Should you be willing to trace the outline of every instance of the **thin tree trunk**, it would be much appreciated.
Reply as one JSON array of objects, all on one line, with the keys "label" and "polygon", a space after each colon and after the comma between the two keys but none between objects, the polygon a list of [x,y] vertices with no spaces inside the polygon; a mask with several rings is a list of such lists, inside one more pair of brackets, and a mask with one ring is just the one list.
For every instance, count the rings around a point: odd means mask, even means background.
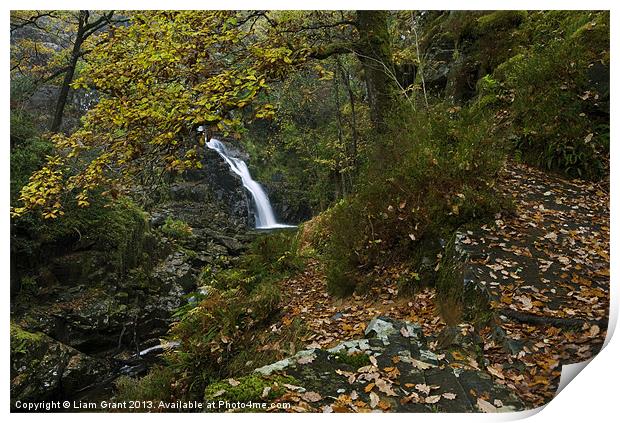
[{"label": "thin tree trunk", "polygon": [[[338,76],[333,79],[334,83],[334,88],[336,108],[336,112],[338,135],[339,144],[342,149],[346,151],[345,147],[345,143],[343,137],[343,129],[341,112],[340,93],[338,80]],[[339,182],[341,186],[340,190],[340,197],[342,198],[346,197],[347,193],[346,181],[343,169],[341,157],[339,157],[337,163],[337,173],[340,175]]]},{"label": "thin tree trunk", "polygon": [[86,39],[97,31],[110,23],[110,19],[113,17],[114,11],[111,11],[101,16],[93,22],[89,22],[90,12],[87,10],[79,10],[78,27],[71,55],[70,62],[67,68],[61,87],[58,98],[53,121],[50,128],[52,132],[58,132],[61,127],[64,113],[70,89],[70,85],[73,80],[79,59],[83,53],[81,49],[83,43]]},{"label": "thin tree trunk", "polygon": [[418,72],[420,76],[426,108],[429,106],[428,101],[425,83],[424,74],[424,64],[420,55],[418,36],[417,31],[415,27],[415,16],[414,12],[411,12],[411,27],[414,33],[416,50],[416,53],[418,61]]},{"label": "thin tree trunk", "polygon": [[80,55],[81,47],[84,40],[84,28],[86,16],[82,11],[80,13],[78,29],[75,42],[73,47],[69,65],[64,77],[59,94],[52,124],[50,130],[53,132],[58,132],[61,128],[64,111],[67,101],[71,82],[72,82]]},{"label": "thin tree trunk", "polygon": [[351,149],[349,152],[349,156],[350,164],[355,170],[357,165],[357,147],[358,143],[357,122],[356,112],[355,105],[355,97],[352,88],[350,84],[349,75],[346,71],[339,58],[337,58],[337,62],[340,73],[344,83],[347,90],[349,101],[351,109],[351,132],[352,140]]}]

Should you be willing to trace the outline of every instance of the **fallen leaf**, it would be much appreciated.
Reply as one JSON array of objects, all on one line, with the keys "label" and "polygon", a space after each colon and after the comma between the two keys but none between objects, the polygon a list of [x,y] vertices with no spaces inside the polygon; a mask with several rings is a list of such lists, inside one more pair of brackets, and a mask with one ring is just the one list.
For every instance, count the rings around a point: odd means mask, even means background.
[{"label": "fallen leaf", "polygon": [[240,382],[232,378],[230,378],[229,380],[228,378],[228,383],[232,386],[234,387],[239,385],[240,383]]},{"label": "fallen leaf", "polygon": [[390,409],[391,407],[391,406],[388,402],[384,401],[380,401],[378,405],[383,411],[386,411]]},{"label": "fallen leaf", "polygon": [[397,396],[397,395],[393,390],[390,383],[389,383],[383,379],[377,378],[375,382],[376,385],[380,392],[382,392],[390,396]]},{"label": "fallen leaf", "polygon": [[305,388],[298,386],[290,384],[283,384],[284,387],[290,390],[298,392],[305,392]]},{"label": "fallen leaf", "polygon": [[430,368],[437,367],[435,365],[428,363],[415,359],[412,358],[411,361],[414,367],[415,367],[421,370],[425,370]]},{"label": "fallen leaf", "polygon": [[373,366],[377,367],[378,365],[377,360],[374,356],[370,355],[369,358],[369,360]]},{"label": "fallen leaf", "polygon": [[416,384],[415,387],[415,389],[427,395],[430,393],[430,388],[428,385],[424,384]]},{"label": "fallen leaf", "polygon": [[505,377],[502,371],[501,365],[497,364],[495,364],[491,366],[487,366],[487,369],[492,375],[497,377],[501,379],[504,379]]},{"label": "fallen leaf", "polygon": [[450,400],[454,400],[456,398],[456,394],[452,393],[443,393],[442,396],[443,397],[446,399]]},{"label": "fallen leaf", "polygon": [[319,401],[323,398],[322,397],[319,393],[311,391],[309,391],[302,394],[301,393],[301,398],[306,401],[311,402],[315,402]]},{"label": "fallen leaf", "polygon": [[478,408],[483,412],[486,413],[493,413],[497,412],[497,408],[495,406],[481,398],[478,398],[477,403]]},{"label": "fallen leaf", "polygon": [[371,392],[369,396],[370,396],[370,407],[374,409],[378,404],[380,400],[378,395],[376,394],[377,393]]},{"label": "fallen leaf", "polygon": [[315,357],[311,355],[307,355],[309,356],[305,356],[298,359],[297,362],[299,364],[308,364],[313,362]]},{"label": "fallen leaf", "polygon": [[425,403],[429,404],[433,404],[438,402],[441,398],[441,395],[435,395],[425,398]]}]

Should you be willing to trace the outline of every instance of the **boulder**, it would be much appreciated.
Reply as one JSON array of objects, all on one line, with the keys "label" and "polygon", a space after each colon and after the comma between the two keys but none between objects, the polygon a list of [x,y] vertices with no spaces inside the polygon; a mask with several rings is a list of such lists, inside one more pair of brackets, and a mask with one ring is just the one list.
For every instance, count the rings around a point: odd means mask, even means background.
[{"label": "boulder", "polygon": [[26,401],[41,401],[68,397],[77,391],[97,382],[103,376],[110,371],[109,365],[104,361],[84,354],[40,332],[28,332],[16,324],[11,324],[11,401],[13,405],[17,400]]}]

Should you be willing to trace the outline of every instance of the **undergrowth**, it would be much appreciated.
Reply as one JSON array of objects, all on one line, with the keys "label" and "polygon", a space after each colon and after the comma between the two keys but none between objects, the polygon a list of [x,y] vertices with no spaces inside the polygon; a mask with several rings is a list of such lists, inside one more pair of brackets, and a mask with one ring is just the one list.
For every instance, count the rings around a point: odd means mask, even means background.
[{"label": "undergrowth", "polygon": [[383,139],[378,140],[374,158],[367,167],[363,176],[365,182],[353,196],[341,201],[326,213],[323,231],[329,239],[322,246],[327,268],[328,287],[334,295],[349,295],[363,280],[364,274],[375,266],[412,256],[423,240],[446,237],[462,224],[491,216],[501,208],[503,201],[494,194],[493,185],[503,162],[503,150],[494,143],[489,120],[466,109],[460,110],[440,105],[425,113],[403,117]]},{"label": "undergrowth", "polygon": [[[215,266],[205,268],[200,276],[201,291],[190,294],[196,300],[179,308],[175,315],[177,321],[172,325],[168,337],[180,343],[177,350],[166,354],[166,371],[174,375],[174,390],[164,392],[167,399],[172,395],[183,398],[201,400],[207,386],[227,377],[249,373],[254,369],[280,358],[282,354],[295,353],[294,349],[299,347],[305,329],[297,321],[276,333],[269,329],[269,324],[280,308],[280,295],[279,280],[302,269],[303,261],[297,254],[297,237],[295,232],[285,231],[260,236],[251,244],[247,252],[234,263],[234,267],[222,269]],[[131,395],[141,398],[149,395],[150,390],[169,373],[157,368],[154,374],[132,382],[126,379],[117,385],[119,398],[131,399]]]}]

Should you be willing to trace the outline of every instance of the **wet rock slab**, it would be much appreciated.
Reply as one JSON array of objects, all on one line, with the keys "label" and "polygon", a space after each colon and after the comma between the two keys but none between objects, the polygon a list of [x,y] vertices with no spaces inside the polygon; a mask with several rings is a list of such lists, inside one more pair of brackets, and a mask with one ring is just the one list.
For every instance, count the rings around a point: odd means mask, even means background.
[{"label": "wet rock slab", "polygon": [[[305,397],[314,400],[307,403],[308,411],[375,411],[400,412],[482,412],[480,404],[489,404],[484,411],[510,412],[524,409],[523,403],[503,386],[494,383],[492,376],[485,371],[468,368],[450,360],[445,354],[439,354],[431,350],[419,326],[407,322],[397,321],[384,317],[378,317],[370,322],[365,333],[365,338],[344,342],[329,350],[317,349],[303,350],[290,357],[254,371],[265,376],[283,374],[294,377],[299,383],[297,391],[303,403],[303,392],[312,392]],[[365,355],[367,359],[366,365],[360,366],[360,355]],[[287,394],[281,400],[290,399],[292,394]]]}]

